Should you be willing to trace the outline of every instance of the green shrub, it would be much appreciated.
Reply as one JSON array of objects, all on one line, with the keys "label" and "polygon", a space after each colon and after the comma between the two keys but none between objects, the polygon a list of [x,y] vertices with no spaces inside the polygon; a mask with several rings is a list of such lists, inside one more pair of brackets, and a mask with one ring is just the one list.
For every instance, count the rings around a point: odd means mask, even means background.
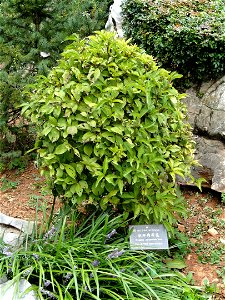
[{"label": "green shrub", "polygon": [[16,282],[21,278],[27,279],[32,285],[31,289],[38,293],[39,299],[78,300],[90,299],[103,300],[109,299],[124,300],[144,299],[165,300],[171,299],[178,300],[189,300],[208,299],[202,292],[200,288],[190,286],[187,279],[180,273],[167,269],[160,256],[154,252],[134,251],[130,250],[126,235],[124,231],[124,224],[120,218],[111,218],[108,214],[94,215],[82,221],[82,216],[73,211],[68,216],[64,217],[55,222],[51,229],[43,235],[36,234],[33,239],[26,243],[26,249],[20,249],[13,254],[6,246],[2,245],[0,253],[0,276],[7,274],[7,278],[13,278]]},{"label": "green shrub", "polygon": [[175,221],[174,212],[181,213],[185,212],[183,199],[179,195],[176,185],[176,175],[184,176],[190,174],[190,166],[195,163],[193,159],[193,146],[189,125],[184,122],[185,114],[185,109],[180,100],[184,97],[172,87],[172,81],[179,76],[157,67],[152,57],[142,52],[137,46],[133,46],[124,40],[115,38],[114,34],[102,31],[86,39],[81,40],[76,37],[74,42],[66,48],[58,65],[50,73],[48,77],[42,77],[31,88],[30,96],[32,101],[23,104],[23,111],[38,127],[38,137],[36,143],[43,174],[51,180],[53,190],[56,195],[61,195],[65,201],[70,201],[74,204],[92,204],[100,206],[103,210],[110,206],[123,212],[127,217],[130,212],[136,218],[143,222],[162,222],[168,227]]},{"label": "green shrub", "polygon": [[154,0],[149,1],[145,0],[126,0],[123,7],[124,21],[124,29],[127,37],[132,38],[133,42],[142,47],[150,54],[157,58],[157,59],[164,68],[171,70],[175,70],[184,75],[185,84],[218,78],[220,76],[224,75],[225,71],[225,16],[224,1],[220,0],[215,0],[211,1],[205,0],[200,1],[194,0],[187,1],[185,0],[177,0],[173,1],[167,0],[158,1]]}]

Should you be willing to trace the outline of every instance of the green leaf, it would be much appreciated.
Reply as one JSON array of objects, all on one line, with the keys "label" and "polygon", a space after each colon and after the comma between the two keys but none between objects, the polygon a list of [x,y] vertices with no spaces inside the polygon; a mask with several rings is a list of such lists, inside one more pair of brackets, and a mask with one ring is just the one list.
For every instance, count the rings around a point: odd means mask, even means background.
[{"label": "green leaf", "polygon": [[94,75],[94,81],[95,81],[100,77],[101,73],[101,71],[97,68],[96,70],[95,68]]},{"label": "green leaf", "polygon": [[68,149],[68,145],[64,143],[65,144],[58,145],[55,150],[54,153],[59,155],[65,153]]},{"label": "green leaf", "polygon": [[56,176],[58,177],[62,177],[63,175],[63,171],[60,167],[58,168],[57,169]]},{"label": "green leaf", "polygon": [[88,189],[88,185],[86,181],[82,180],[80,182],[79,180],[80,187],[83,189]]},{"label": "green leaf", "polygon": [[75,192],[79,195],[77,196],[81,196],[83,192],[83,189],[79,183],[78,182],[75,186]]},{"label": "green leaf", "polygon": [[97,187],[98,186],[100,182],[105,176],[103,173],[100,173],[96,181],[95,187]]},{"label": "green leaf", "polygon": [[60,116],[61,112],[61,108],[62,107],[58,106],[54,108],[53,114],[55,118],[58,118]]},{"label": "green leaf", "polygon": [[60,118],[57,123],[57,127],[60,127],[62,129],[66,129],[67,125],[67,121],[66,118]]},{"label": "green leaf", "polygon": [[50,132],[52,130],[52,126],[48,125],[46,125],[42,131],[41,134],[45,136],[47,136]]},{"label": "green leaf", "polygon": [[105,128],[110,132],[119,133],[117,134],[123,135],[124,127],[119,125],[118,126],[110,127]]},{"label": "green leaf", "polygon": [[130,167],[128,169],[127,167],[124,171],[123,176],[126,177],[134,170]]},{"label": "green leaf", "polygon": [[113,174],[109,174],[111,175],[108,175],[105,177],[106,181],[114,185],[114,179],[118,177],[117,176]]},{"label": "green leaf", "polygon": [[107,174],[106,173],[108,169],[108,158],[109,157],[105,156],[103,164],[103,174]]},{"label": "green leaf", "polygon": [[75,170],[71,165],[67,164],[63,164],[67,173],[70,177],[75,178],[76,175],[76,171]]},{"label": "green leaf", "polygon": [[118,178],[117,182],[121,196],[123,193],[123,180],[119,179]]},{"label": "green leaf", "polygon": [[86,142],[93,141],[96,139],[96,135],[95,134],[91,132],[88,132],[84,134],[82,138],[82,141],[86,143]]},{"label": "green leaf", "polygon": [[49,116],[49,123],[55,126],[57,126],[57,122],[56,118],[55,118],[51,116]]},{"label": "green leaf", "polygon": [[93,152],[93,148],[92,145],[88,144],[87,143],[84,147],[84,153],[89,156],[91,156],[92,152]]},{"label": "green leaf", "polygon": [[51,141],[51,142],[55,142],[59,139],[60,135],[58,130],[54,128],[52,128],[49,134],[48,135],[48,136]]},{"label": "green leaf", "polygon": [[74,135],[77,133],[77,127],[75,126],[68,126],[67,129],[67,133],[73,136]]},{"label": "green leaf", "polygon": [[134,207],[134,219],[138,217],[137,216],[140,214],[141,208],[141,204],[135,204]]},{"label": "green leaf", "polygon": [[80,163],[76,163],[76,164],[75,168],[78,174],[81,174],[84,168],[84,165]]},{"label": "green leaf", "polygon": [[176,269],[182,269],[186,268],[186,264],[184,260],[180,259],[175,259],[171,260],[168,260],[166,263],[167,267],[173,269],[173,268]]}]

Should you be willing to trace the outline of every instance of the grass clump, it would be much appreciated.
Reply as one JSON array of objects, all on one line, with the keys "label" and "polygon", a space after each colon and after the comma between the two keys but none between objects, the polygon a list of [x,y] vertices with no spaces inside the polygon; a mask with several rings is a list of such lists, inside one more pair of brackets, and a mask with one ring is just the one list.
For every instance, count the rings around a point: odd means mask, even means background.
[{"label": "grass clump", "polygon": [[128,237],[122,217],[112,217],[105,213],[97,214],[91,216],[85,220],[77,213],[73,211],[68,215],[61,216],[45,234],[36,233],[31,240],[27,240],[25,247],[12,254],[4,245],[0,255],[0,276],[7,274],[7,278],[12,278],[16,281],[22,278],[27,279],[32,284],[32,288],[40,299],[76,300],[91,299],[107,300],[112,299],[130,300],[135,299],[156,299],[160,300],[177,299],[207,299],[207,295],[204,295],[200,288],[192,287],[188,284],[188,280],[180,273],[168,270],[159,255],[154,252],[136,251],[129,250]]}]

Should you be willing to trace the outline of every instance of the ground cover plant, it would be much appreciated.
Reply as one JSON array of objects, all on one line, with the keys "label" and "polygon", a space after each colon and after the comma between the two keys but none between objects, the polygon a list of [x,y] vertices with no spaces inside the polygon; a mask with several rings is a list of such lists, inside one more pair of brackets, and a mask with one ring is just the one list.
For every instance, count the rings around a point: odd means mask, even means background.
[{"label": "ground cover plant", "polygon": [[132,39],[133,42],[142,47],[150,54],[157,58],[158,62],[167,69],[172,70],[176,70],[185,76],[179,84],[185,86],[203,81],[214,79],[224,75],[225,67],[225,57],[224,53],[225,39],[225,16],[224,1],[220,0],[209,1],[205,0],[201,1],[192,0],[190,1],[182,0],[170,1],[165,0],[161,1],[151,0],[125,0],[123,10],[124,21],[123,26],[126,36]]},{"label": "ground cover plant", "polygon": [[6,245],[1,244],[0,259],[0,276],[7,274],[7,278],[13,278],[16,282],[21,278],[25,278],[32,284],[32,288],[38,295],[39,299],[56,299],[61,300],[102,299],[152,299],[156,300],[181,299],[209,299],[207,295],[198,287],[192,287],[185,276],[180,273],[169,270],[163,262],[161,256],[153,252],[135,251],[129,250],[127,225],[121,217],[113,217],[106,213],[96,213],[88,218],[85,218],[69,207],[68,212],[62,211],[55,220],[52,227],[44,234],[38,230],[31,239],[26,241],[25,247],[12,253]]},{"label": "ground cover plant", "polygon": [[101,31],[86,39],[81,39],[74,35],[74,42],[66,48],[58,65],[50,73],[47,77],[41,77],[35,85],[31,85],[27,93],[31,100],[23,105],[23,112],[38,128],[36,147],[39,156],[42,173],[50,180],[53,192],[56,196],[60,196],[64,202],[80,205],[94,205],[104,210],[110,206],[119,212],[124,213],[125,217],[132,216],[141,222],[162,223],[172,232],[172,224],[176,222],[174,211],[179,215],[185,213],[185,203],[179,193],[176,183],[176,175],[185,176],[190,176],[190,166],[196,163],[193,158],[194,144],[191,139],[190,126],[185,122],[186,110],[180,100],[185,96],[181,94],[172,86],[172,81],[179,76],[175,73],[170,73],[163,69],[158,68],[152,57],[146,54],[136,46],[131,45],[123,39],[116,39],[113,33]]}]

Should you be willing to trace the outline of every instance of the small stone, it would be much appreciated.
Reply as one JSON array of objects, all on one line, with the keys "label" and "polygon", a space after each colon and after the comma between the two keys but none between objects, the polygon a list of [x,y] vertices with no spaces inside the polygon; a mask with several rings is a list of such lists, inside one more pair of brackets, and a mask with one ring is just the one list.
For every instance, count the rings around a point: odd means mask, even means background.
[{"label": "small stone", "polygon": [[178,230],[181,232],[185,232],[186,230],[184,225],[180,224],[178,224]]},{"label": "small stone", "polygon": [[218,231],[214,228],[210,228],[208,231],[209,234],[214,237],[214,236],[218,235]]},{"label": "small stone", "polygon": [[192,259],[192,255],[190,254],[187,256],[187,260],[190,261]]},{"label": "small stone", "polygon": [[220,242],[223,244],[225,244],[225,239],[220,238]]}]

